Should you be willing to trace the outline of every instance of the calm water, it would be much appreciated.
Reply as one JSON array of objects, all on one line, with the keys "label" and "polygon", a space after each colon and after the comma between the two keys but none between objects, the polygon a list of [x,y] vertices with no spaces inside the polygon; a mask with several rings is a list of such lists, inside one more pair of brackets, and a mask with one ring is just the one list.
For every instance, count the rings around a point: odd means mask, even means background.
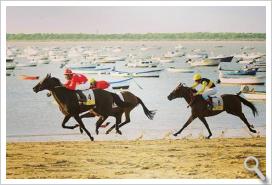
[{"label": "calm water", "polygon": [[[63,69],[59,68],[59,64],[55,63],[49,64],[41,64],[33,68],[26,68],[16,69],[12,76],[7,77],[7,105],[6,109],[7,121],[7,141],[37,141],[60,140],[88,140],[88,136],[79,134],[79,129],[74,130],[64,129],[61,126],[63,116],[54,102],[52,97],[46,97],[47,90],[35,94],[32,89],[39,81],[25,81],[18,79],[18,75],[22,74],[33,75],[39,75],[42,79],[48,72],[64,81],[63,74]],[[94,131],[96,119],[83,119],[85,125],[94,136],[96,140],[113,140],[134,139],[141,137],[144,139],[157,139],[162,138],[179,129],[187,120],[190,115],[190,109],[186,108],[187,104],[184,99],[178,99],[168,102],[167,97],[172,90],[181,82],[192,85],[192,73],[171,73],[163,70],[159,78],[135,78],[136,82],[144,89],[140,89],[132,80],[129,90],[142,99],[146,106],[150,109],[156,109],[157,113],[154,120],[149,120],[145,115],[140,105],[131,112],[131,123],[121,128],[122,136],[115,134],[115,131],[108,135],[104,135],[106,128],[100,128],[100,135],[96,136]],[[241,52],[240,48],[244,46],[252,46],[256,48],[252,52],[261,52],[265,53],[265,42],[229,42],[225,43],[207,42],[119,42],[97,42],[94,43],[9,43],[9,46],[15,46],[21,48],[28,46],[51,47],[60,46],[58,47],[67,48],[84,45],[90,46],[94,49],[98,49],[106,46],[120,46],[124,51],[112,55],[118,55],[137,54],[138,56],[151,55],[161,56],[169,50],[173,50],[176,45],[180,44],[186,47],[186,52],[196,48],[205,49],[210,54],[216,55],[221,54],[228,55]],[[214,137],[249,137],[249,133],[240,119],[226,113],[222,113],[216,116],[207,118],[209,124]],[[266,111],[265,106],[265,102],[254,102],[259,112],[259,116],[254,118],[251,111],[248,107],[243,106],[243,110],[250,123],[253,123],[261,135],[265,135]],[[201,122],[196,118],[184,131],[178,138],[187,137],[196,137],[208,135],[207,130]],[[194,70],[202,75],[215,81],[218,79],[218,72],[217,67],[201,67]],[[239,92],[240,86],[230,86],[217,84],[220,90],[219,94]],[[177,58],[176,63],[164,65],[166,66],[188,66],[183,58]],[[105,75],[91,75],[97,79],[109,80],[115,78]],[[148,47],[161,47],[161,49],[153,49],[146,51],[139,51],[143,44]],[[117,69],[126,69],[124,66],[125,62],[119,62],[115,65]],[[77,121],[70,119],[67,125],[74,125]],[[116,122],[112,117],[107,121]],[[265,86],[259,86],[258,89],[265,89]],[[220,48],[214,47],[218,45],[225,46]],[[236,69],[236,63],[231,66]]]}]

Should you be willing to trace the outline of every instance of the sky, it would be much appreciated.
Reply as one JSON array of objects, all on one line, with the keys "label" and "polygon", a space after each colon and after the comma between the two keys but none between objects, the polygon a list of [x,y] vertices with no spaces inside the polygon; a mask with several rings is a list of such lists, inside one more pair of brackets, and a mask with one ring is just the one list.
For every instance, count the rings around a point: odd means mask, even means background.
[{"label": "sky", "polygon": [[265,7],[247,7],[243,6],[223,7],[180,7],[176,6],[168,7],[92,7],[55,7],[51,6],[27,7],[7,7],[7,17],[6,21],[7,29],[7,33],[97,33],[101,34],[120,33],[163,33],[194,32],[252,32],[265,33],[266,28],[265,11]]}]

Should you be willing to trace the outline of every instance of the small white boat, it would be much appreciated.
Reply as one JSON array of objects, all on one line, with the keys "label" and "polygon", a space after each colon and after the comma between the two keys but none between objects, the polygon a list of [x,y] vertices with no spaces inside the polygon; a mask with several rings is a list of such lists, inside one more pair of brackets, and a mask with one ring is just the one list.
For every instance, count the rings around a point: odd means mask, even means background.
[{"label": "small white boat", "polygon": [[250,89],[249,86],[242,86],[241,88],[241,92],[245,97],[246,99],[251,100],[266,100],[266,92],[260,91],[255,91],[255,89],[254,88]]},{"label": "small white boat", "polygon": [[74,69],[89,69],[96,68],[98,64],[96,64],[92,62],[83,62],[79,63],[69,64],[68,63],[67,68]]},{"label": "small white boat", "polygon": [[191,60],[201,59],[208,58],[208,54],[205,52],[200,52],[196,53],[190,54],[185,55],[185,58],[188,60],[192,59]]},{"label": "small white boat", "polygon": [[157,61],[159,61],[161,63],[173,63],[174,61],[175,60],[171,57],[164,57],[166,56],[158,58],[157,57]]},{"label": "small white boat", "polygon": [[185,56],[185,53],[183,52],[169,51],[163,56],[167,58],[180,57]]},{"label": "small white boat", "polygon": [[6,70],[11,70],[15,69],[16,65],[13,58],[6,58]]},{"label": "small white boat", "polygon": [[190,67],[182,68],[170,67],[166,69],[167,71],[175,73],[192,73],[195,71]]},{"label": "small white boat", "polygon": [[223,76],[225,75],[221,72],[219,72],[219,77],[220,83],[225,84],[231,84],[248,85],[261,85],[265,83],[265,76],[249,77],[245,77],[241,78],[237,77],[229,77]]},{"label": "small white boat", "polygon": [[17,63],[17,65],[15,66],[20,67],[36,67],[37,65],[37,61],[31,60],[33,61],[27,62]]},{"label": "small white boat", "polygon": [[117,56],[109,57],[110,56],[106,57],[100,61],[96,62],[99,63],[116,63],[118,61],[123,61],[127,58],[125,57],[119,57]]},{"label": "small white boat", "polygon": [[123,77],[153,77],[158,78],[160,75],[160,71],[161,73],[162,69],[157,69],[159,70],[151,70],[145,71],[135,72],[131,72],[117,71],[115,70],[110,72],[111,77],[112,76]]},{"label": "small white boat", "polygon": [[109,74],[109,72],[113,69],[110,67],[106,67],[98,66],[94,68],[88,68],[74,69],[73,71],[76,73],[91,74]]},{"label": "small white boat", "polygon": [[206,59],[215,60],[219,60],[221,62],[231,62],[234,56],[224,56],[220,55],[215,57],[210,57]]},{"label": "small white boat", "polygon": [[264,92],[243,92],[243,96],[244,95],[246,99],[251,100],[266,100],[266,93]]},{"label": "small white boat", "polygon": [[47,56],[43,56],[41,57],[36,59],[39,64],[49,64],[50,62],[49,58]]},{"label": "small white boat", "polygon": [[158,66],[160,64],[157,62],[155,62],[151,60],[140,60],[136,62],[131,62],[127,63],[127,67],[142,68],[154,68]]},{"label": "small white boat", "polygon": [[195,61],[192,61],[188,62],[192,65],[190,66],[218,66],[220,63],[220,59],[211,59],[207,58],[207,59]]},{"label": "small white boat", "polygon": [[120,80],[114,81],[109,81],[110,87],[111,85],[112,89],[128,89],[130,85],[130,83],[133,78],[129,78],[127,79]]}]

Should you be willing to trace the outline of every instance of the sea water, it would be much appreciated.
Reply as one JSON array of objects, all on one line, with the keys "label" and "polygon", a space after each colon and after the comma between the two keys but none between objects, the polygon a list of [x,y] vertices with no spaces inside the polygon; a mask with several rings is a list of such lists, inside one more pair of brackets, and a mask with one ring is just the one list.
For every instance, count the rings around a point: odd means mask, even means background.
[{"label": "sea water", "polygon": [[[191,110],[184,99],[180,98],[170,101],[167,98],[171,91],[181,82],[190,86],[193,82],[192,77],[194,73],[172,73],[165,70],[160,73],[160,78],[135,78],[130,85],[129,91],[141,98],[145,105],[151,110],[157,110],[156,114],[153,120],[149,120],[145,115],[141,106],[137,106],[131,113],[131,122],[120,129],[123,135],[116,134],[114,129],[109,135],[105,134],[106,130],[115,122],[115,118],[107,118],[111,125],[106,128],[100,128],[99,136],[95,134],[95,123],[97,119],[91,118],[83,119],[84,124],[94,137],[97,140],[152,139],[175,138],[196,138],[209,135],[201,120],[196,119],[177,137],[171,136],[175,131],[179,130],[191,115]],[[64,82],[63,68],[60,68],[60,64],[51,62],[50,64],[41,64],[36,67],[15,69],[12,75],[6,77],[6,89],[2,88],[2,90],[6,90],[6,130],[7,141],[42,141],[65,140],[89,140],[86,134],[81,135],[78,128],[73,130],[62,128],[61,123],[64,117],[53,98],[45,96],[48,91],[43,91],[36,94],[33,91],[33,87],[39,82],[36,80],[20,80],[18,75],[37,75],[42,79],[48,73]],[[89,46],[92,50],[100,49],[104,47],[121,47],[122,51],[118,53],[113,53],[109,50],[106,54],[117,56],[125,56],[129,54],[134,54],[139,57],[148,56],[161,56],[167,52],[174,50],[174,47],[180,44],[187,48],[183,51],[190,54],[192,49],[205,49],[209,55],[232,55],[235,53],[241,53],[241,47],[248,46],[256,48],[252,52],[260,52],[265,53],[265,42],[185,42],[86,42],[82,43],[78,42],[70,42],[58,43],[54,42],[40,43],[8,43],[9,46],[24,48],[30,46],[37,46],[41,48],[48,48],[59,47],[65,49],[78,46]],[[224,112],[218,115],[206,118],[214,137],[251,137],[251,134],[243,122],[237,117]],[[251,109],[243,105],[243,111],[249,122],[254,125],[259,135],[265,135],[266,116],[265,101],[254,103],[258,110],[259,115],[254,118]],[[197,67],[193,70],[202,74],[202,76],[210,79],[216,82],[218,78],[218,72],[217,67]],[[217,84],[220,94],[230,93],[235,94],[240,91],[240,86],[236,85],[225,85]],[[175,58],[175,63],[164,64],[164,69],[170,66],[181,67],[186,67],[190,65],[185,62],[185,57]],[[86,75],[89,77],[93,77],[98,80],[106,80],[121,79],[106,75]],[[121,70],[128,70],[125,66],[125,62],[116,62],[116,69]],[[66,125],[72,125],[77,124],[75,120],[71,118]],[[146,51],[141,51],[140,47],[151,47]],[[228,64],[234,68],[238,65],[236,63]],[[259,89],[265,89],[265,86],[258,86]],[[256,75],[265,75],[265,73],[259,73]],[[215,47],[220,44],[224,47]]]}]

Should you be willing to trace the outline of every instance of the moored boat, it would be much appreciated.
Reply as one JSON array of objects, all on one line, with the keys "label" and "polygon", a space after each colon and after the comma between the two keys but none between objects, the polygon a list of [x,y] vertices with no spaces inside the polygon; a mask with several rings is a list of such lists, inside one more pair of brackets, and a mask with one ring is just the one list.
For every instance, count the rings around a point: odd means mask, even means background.
[{"label": "moored boat", "polygon": [[76,73],[91,74],[108,74],[112,68],[110,67],[106,67],[98,66],[94,68],[88,68],[74,69],[73,71]]},{"label": "moored boat", "polygon": [[114,89],[128,89],[130,85],[130,83],[133,78],[127,78],[129,79],[125,79],[114,81],[109,81],[109,83],[113,90]]},{"label": "moored boat", "polygon": [[248,85],[261,85],[265,83],[265,76],[249,77],[245,77],[241,78],[237,77],[229,77],[223,76],[225,75],[221,72],[219,72],[219,82],[223,84],[231,84]]},{"label": "moored boat", "polygon": [[213,59],[207,58],[207,59],[195,61],[192,61],[188,62],[192,65],[190,66],[218,66],[220,63],[220,59]]},{"label": "moored boat", "polygon": [[136,62],[131,62],[127,63],[128,68],[129,67],[142,68],[154,68],[158,66],[160,64],[157,62],[155,62],[151,60],[140,60]]},{"label": "moored boat", "polygon": [[256,75],[258,68],[253,68],[255,69],[246,69],[234,71],[231,71],[223,72],[224,75]]},{"label": "moored boat", "polygon": [[13,58],[6,58],[6,70],[11,70],[15,69],[16,65]]},{"label": "moored boat", "polygon": [[245,97],[246,99],[251,100],[265,100],[266,98],[266,92],[264,91],[255,91],[255,90],[252,86],[251,90],[250,87],[246,85],[247,86],[241,86],[241,92]]},{"label": "moored boat", "polygon": [[110,72],[111,77],[112,76],[125,77],[157,77],[157,79],[160,75],[160,71],[161,73],[162,69],[157,69],[159,70],[150,70],[146,71],[134,72],[129,72],[119,71],[115,70]]}]

